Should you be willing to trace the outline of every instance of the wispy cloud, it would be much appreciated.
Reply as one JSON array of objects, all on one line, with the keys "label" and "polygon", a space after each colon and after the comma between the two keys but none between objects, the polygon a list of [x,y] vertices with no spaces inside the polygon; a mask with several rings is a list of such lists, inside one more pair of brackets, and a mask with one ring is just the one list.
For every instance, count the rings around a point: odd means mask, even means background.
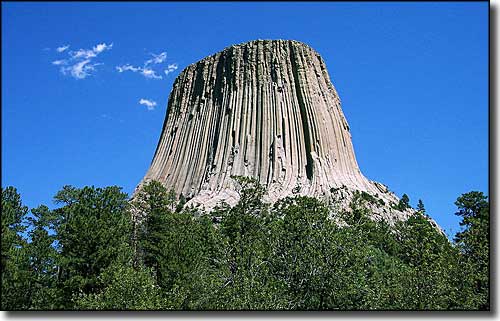
[{"label": "wispy cloud", "polygon": [[71,46],[69,45],[63,45],[63,46],[56,48],[56,51],[60,53],[66,50]]},{"label": "wispy cloud", "polygon": [[129,71],[136,72],[141,70],[141,68],[139,67],[135,67],[129,64],[125,64],[127,65],[120,66],[116,66],[116,69],[121,73],[125,71]]},{"label": "wispy cloud", "polygon": [[70,54],[73,59],[84,58],[82,59],[87,59],[96,57],[97,55],[94,51],[90,49],[88,50],[82,49],[80,49],[76,51],[70,51]]},{"label": "wispy cloud", "polygon": [[92,72],[96,70],[94,66],[102,65],[102,63],[98,63],[90,64],[91,60],[90,59],[86,59],[68,67],[63,67],[61,68],[61,72],[66,75],[66,74],[70,74],[72,76],[76,79],[83,79],[89,76]]},{"label": "wispy cloud", "polygon": [[94,47],[93,48],[94,53],[98,54],[99,53],[103,52],[103,51],[112,49],[113,45],[113,43],[112,43],[108,45],[104,43],[100,43],[102,44],[98,44]]},{"label": "wispy cloud", "polygon": [[70,55],[75,59],[82,58],[87,59],[97,57],[97,55],[106,50],[110,50],[113,46],[113,44],[108,45],[104,43],[100,44],[98,44],[91,49],[80,49],[76,51],[70,51]]},{"label": "wispy cloud", "polygon": [[157,75],[155,71],[151,69],[147,68],[143,68],[141,72],[142,75],[147,78],[154,79],[162,79],[162,77],[161,75]]},{"label": "wispy cloud", "polygon": [[170,64],[166,67],[168,68],[164,70],[165,74],[167,75],[172,72],[178,69],[178,66],[175,62],[174,64]]},{"label": "wispy cloud", "polygon": [[154,110],[154,109],[157,104],[155,101],[147,99],[141,98],[138,104],[145,105],[149,111]]},{"label": "wispy cloud", "polygon": [[[98,56],[101,53],[112,48],[114,44],[99,43],[91,49],[82,49],[67,52],[70,58],[56,60],[51,63],[54,65],[60,66],[60,72],[65,75],[69,75],[76,79],[83,79],[89,76],[96,71],[96,66],[104,64],[102,63],[92,63],[92,60]],[[55,49],[60,53],[66,51],[71,45],[65,45]]]},{"label": "wispy cloud", "polygon": [[[152,58],[145,61],[142,67],[129,64],[118,66],[116,66],[116,70],[121,73],[127,71],[129,71],[140,74],[146,78],[151,79],[163,79],[163,76],[161,75],[161,71],[155,71],[152,66],[153,65],[160,64],[166,61],[167,57],[167,52],[162,52],[158,54],[151,53]],[[169,64],[165,70],[165,74],[167,75],[177,69],[178,67],[176,63],[172,64]]]},{"label": "wispy cloud", "polygon": [[137,72],[141,74],[146,78],[153,79],[162,79],[162,76],[157,74],[153,69],[147,67],[141,68],[143,67],[136,67],[129,64],[121,66],[116,66],[117,72],[121,73],[126,71]]},{"label": "wispy cloud", "polygon": [[138,67],[129,64],[121,66],[116,66],[117,71],[121,73],[127,71],[137,72],[144,76],[145,78],[154,79],[162,79],[162,76],[157,74],[153,69],[146,67]]},{"label": "wispy cloud", "polygon": [[56,60],[51,63],[54,65],[63,65],[67,64],[67,61],[65,60]]},{"label": "wispy cloud", "polygon": [[146,61],[144,65],[146,66],[153,63],[154,64],[159,64],[165,61],[167,57],[167,53],[165,52],[163,52],[157,55],[153,53],[150,54],[154,57],[153,58]]}]

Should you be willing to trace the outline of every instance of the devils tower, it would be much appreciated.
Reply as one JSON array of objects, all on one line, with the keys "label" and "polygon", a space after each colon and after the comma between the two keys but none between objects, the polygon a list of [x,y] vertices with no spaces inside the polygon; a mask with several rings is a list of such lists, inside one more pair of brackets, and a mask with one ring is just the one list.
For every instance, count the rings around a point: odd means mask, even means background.
[{"label": "devils tower", "polygon": [[332,84],[323,59],[316,51],[302,42],[283,40],[258,40],[232,46],[190,65],[182,71],[175,81],[169,98],[167,112],[160,138],[150,167],[140,185],[148,180],[157,180],[189,200],[188,204],[197,205],[209,210],[222,201],[234,206],[239,198],[232,175],[256,177],[268,190],[266,197],[270,203],[290,195],[306,195],[324,198],[342,200],[347,203],[355,191],[366,192],[386,206],[377,206],[376,215],[392,220],[393,216],[405,217],[409,214],[390,209],[390,204],[395,204],[398,200],[384,185],[368,180],[360,171],[354,153],[349,126],[342,111],[340,98]]}]

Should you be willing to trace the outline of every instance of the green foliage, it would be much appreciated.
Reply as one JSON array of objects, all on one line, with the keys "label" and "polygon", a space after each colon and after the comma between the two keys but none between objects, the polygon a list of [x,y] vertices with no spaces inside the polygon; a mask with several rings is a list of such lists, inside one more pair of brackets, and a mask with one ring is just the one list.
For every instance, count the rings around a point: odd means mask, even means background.
[{"label": "green foliage", "polygon": [[453,290],[454,286],[452,278],[452,271],[456,263],[454,259],[457,253],[444,234],[440,233],[423,215],[418,212],[404,222],[397,223],[398,247],[396,256],[412,269],[407,277],[409,281],[409,285],[406,289],[407,293],[406,305],[411,309],[424,310],[439,310],[449,308],[449,304],[454,298],[449,297]]},{"label": "green foliage", "polygon": [[402,197],[396,207],[397,210],[403,211],[411,207],[409,203],[410,202],[409,198],[407,194],[403,194]]},{"label": "green foliage", "polygon": [[116,262],[128,263],[131,259],[131,254],[128,250],[131,231],[130,216],[127,210],[127,195],[121,192],[120,188],[114,186],[103,188],[86,187],[79,189],[66,185],[55,197],[56,202],[64,205],[54,211],[56,223],[56,230],[61,251],[61,257],[59,269],[59,285],[64,294],[65,301],[64,306],[68,308],[73,308],[72,298],[76,295],[94,293],[105,287],[97,277],[112,264]]},{"label": "green foliage", "polygon": [[181,193],[179,197],[179,200],[176,208],[176,212],[181,212],[184,206],[187,202],[188,201],[185,196]]},{"label": "green foliage", "polygon": [[420,199],[419,198],[416,210],[420,213],[423,214],[427,213],[426,212],[423,201]]},{"label": "green foliage", "polygon": [[164,308],[179,309],[195,309],[206,303],[212,289],[212,283],[222,282],[214,277],[218,270],[218,247],[220,237],[208,216],[199,216],[191,210],[180,211],[183,199],[177,205],[175,195],[172,191],[168,192],[162,184],[156,181],[152,181],[144,186],[135,198],[134,205],[145,218],[139,226],[138,241],[141,258],[145,266],[152,269],[156,284],[160,287],[162,293],[165,297]]},{"label": "green foliage", "polygon": [[273,271],[279,280],[284,283],[288,299],[285,306],[280,307],[286,309],[321,309],[325,308],[329,287],[334,271],[329,263],[336,259],[331,246],[336,226],[328,218],[328,209],[325,205],[314,198],[300,196],[292,198],[286,198],[276,203],[273,209],[274,215],[278,218],[276,233],[276,247],[273,259]]},{"label": "green foliage", "polygon": [[233,177],[239,185],[240,201],[232,208],[225,206],[214,213],[214,215],[222,218],[217,230],[221,233],[223,247],[220,259],[223,264],[223,287],[217,291],[217,304],[210,308],[225,309],[270,309],[279,305],[279,287],[269,273],[271,267],[269,258],[274,254],[270,252],[272,248],[274,222],[269,212],[269,206],[261,200],[265,190],[254,178],[238,177]]},{"label": "green foliage", "polygon": [[6,271],[9,260],[19,248],[23,246],[26,243],[18,233],[24,232],[25,228],[22,223],[28,211],[27,207],[22,205],[22,202],[20,196],[14,187],[8,187],[1,190],[2,196],[2,210],[1,223],[2,227],[1,258],[1,262],[2,274]]},{"label": "green foliage", "polygon": [[1,190],[2,196],[2,208],[1,223],[2,227],[1,244],[1,255],[2,297],[1,304],[2,310],[20,310],[29,308],[30,303],[29,282],[29,257],[27,251],[27,242],[21,237],[20,233],[26,231],[22,221],[25,220],[28,208],[22,204],[21,198],[14,187],[8,187]]},{"label": "green foliage", "polygon": [[[76,188],[67,185],[54,197],[61,207],[52,210],[42,205],[28,212],[16,190],[11,187],[2,190],[2,309],[158,310],[249,310],[412,310],[489,309],[489,206],[486,196],[479,192],[470,192],[459,197],[456,203],[463,230],[457,234],[453,245],[425,214],[423,202],[419,201],[416,214],[392,226],[383,220],[375,221],[370,209],[381,201],[368,193],[356,192],[348,208],[340,213],[317,199],[303,196],[287,197],[270,206],[263,201],[265,190],[255,178],[233,177],[238,187],[240,199],[233,208],[223,204],[210,213],[184,207],[186,199],[154,181],[145,184],[130,203],[118,187],[96,188],[92,187]],[[401,210],[409,208],[409,197],[404,195],[396,207]]]},{"label": "green foliage", "polygon": [[152,181],[143,186],[132,203],[136,213],[134,220],[134,232],[137,236],[134,238],[135,256],[135,262],[142,260],[146,267],[152,268],[157,282],[161,284],[162,280],[161,271],[159,267],[159,261],[162,249],[162,244],[164,244],[169,225],[173,223],[168,221],[172,213],[172,209],[175,205],[175,195],[173,195],[160,183],[156,181]]},{"label": "green foliage", "polygon": [[455,203],[458,209],[457,215],[463,219],[460,223],[464,230],[456,234],[455,241],[458,245],[462,254],[460,258],[461,259],[462,291],[469,294],[463,303],[467,308],[476,309],[489,309],[489,241],[490,237],[489,232],[489,204],[486,196],[481,192],[474,191],[461,195]]},{"label": "green foliage", "polygon": [[376,198],[371,195],[368,193],[364,191],[361,191],[361,198],[368,202],[372,203],[376,203],[377,202]]},{"label": "green foliage", "polygon": [[179,309],[196,309],[201,308],[214,289],[213,283],[222,282],[216,279],[219,265],[216,261],[219,256],[218,242],[220,238],[216,233],[215,229],[208,217],[193,217],[193,213],[185,212],[181,213],[170,213],[168,229],[165,234],[165,238],[161,244],[162,251],[159,256],[159,271],[164,278],[158,282],[167,296],[170,308]]},{"label": "green foliage", "polygon": [[31,241],[27,246],[27,250],[30,258],[30,280],[31,304],[30,308],[35,309],[56,309],[61,307],[61,294],[57,286],[57,281],[60,258],[59,254],[53,244],[56,240],[56,236],[48,231],[54,231],[55,225],[55,217],[46,205],[42,205],[37,208],[31,210],[32,216],[28,218],[32,229],[28,234]]},{"label": "green foliage", "polygon": [[110,266],[99,276],[100,282],[107,285],[103,290],[97,293],[81,294],[75,299],[76,303],[76,309],[83,310],[152,310],[163,309],[165,304],[160,292],[160,289],[153,278],[151,270],[143,267],[135,270],[132,266],[116,264]]}]

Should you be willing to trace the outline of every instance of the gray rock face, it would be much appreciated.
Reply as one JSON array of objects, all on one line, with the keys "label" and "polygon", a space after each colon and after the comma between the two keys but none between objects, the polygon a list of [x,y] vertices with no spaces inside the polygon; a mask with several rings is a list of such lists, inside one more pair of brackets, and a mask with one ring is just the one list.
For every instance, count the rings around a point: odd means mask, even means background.
[{"label": "gray rock face", "polygon": [[390,220],[406,218],[411,212],[398,212],[388,207],[399,200],[383,185],[369,180],[363,176],[356,161],[348,125],[341,109],[340,99],[331,82],[324,62],[318,53],[308,46],[296,41],[274,40],[259,40],[232,46],[187,67],[176,79],[169,99],[167,113],[160,139],[151,165],[141,184],[154,179],[190,199],[187,205],[194,204],[209,210],[222,200],[233,206],[239,198],[232,175],[252,176],[258,178],[268,189],[267,201],[274,202],[289,195],[307,195],[339,200],[347,205],[355,190],[363,191],[382,200],[387,206],[376,206],[376,216]]}]

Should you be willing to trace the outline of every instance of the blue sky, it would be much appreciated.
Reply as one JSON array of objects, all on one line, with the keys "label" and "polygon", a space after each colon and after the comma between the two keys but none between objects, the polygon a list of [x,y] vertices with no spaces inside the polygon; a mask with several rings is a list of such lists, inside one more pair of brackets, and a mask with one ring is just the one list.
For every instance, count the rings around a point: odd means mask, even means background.
[{"label": "blue sky", "polygon": [[232,2],[216,3],[100,3],[2,3],[2,186],[16,186],[29,207],[45,204],[52,206],[52,198],[63,185],[122,186],[129,195],[146,172],[153,156],[165,116],[167,101],[174,79],[183,68],[230,45],[256,39],[293,39],[307,43],[322,55],[342,102],[342,107],[350,126],[358,162],[365,176],[385,184],[398,195],[409,194],[413,206],[422,198],[429,214],[450,234],[459,230],[453,202],[460,194],[473,190],[488,192],[488,3],[409,2],[401,3],[343,3],[339,2],[241,3]]}]

